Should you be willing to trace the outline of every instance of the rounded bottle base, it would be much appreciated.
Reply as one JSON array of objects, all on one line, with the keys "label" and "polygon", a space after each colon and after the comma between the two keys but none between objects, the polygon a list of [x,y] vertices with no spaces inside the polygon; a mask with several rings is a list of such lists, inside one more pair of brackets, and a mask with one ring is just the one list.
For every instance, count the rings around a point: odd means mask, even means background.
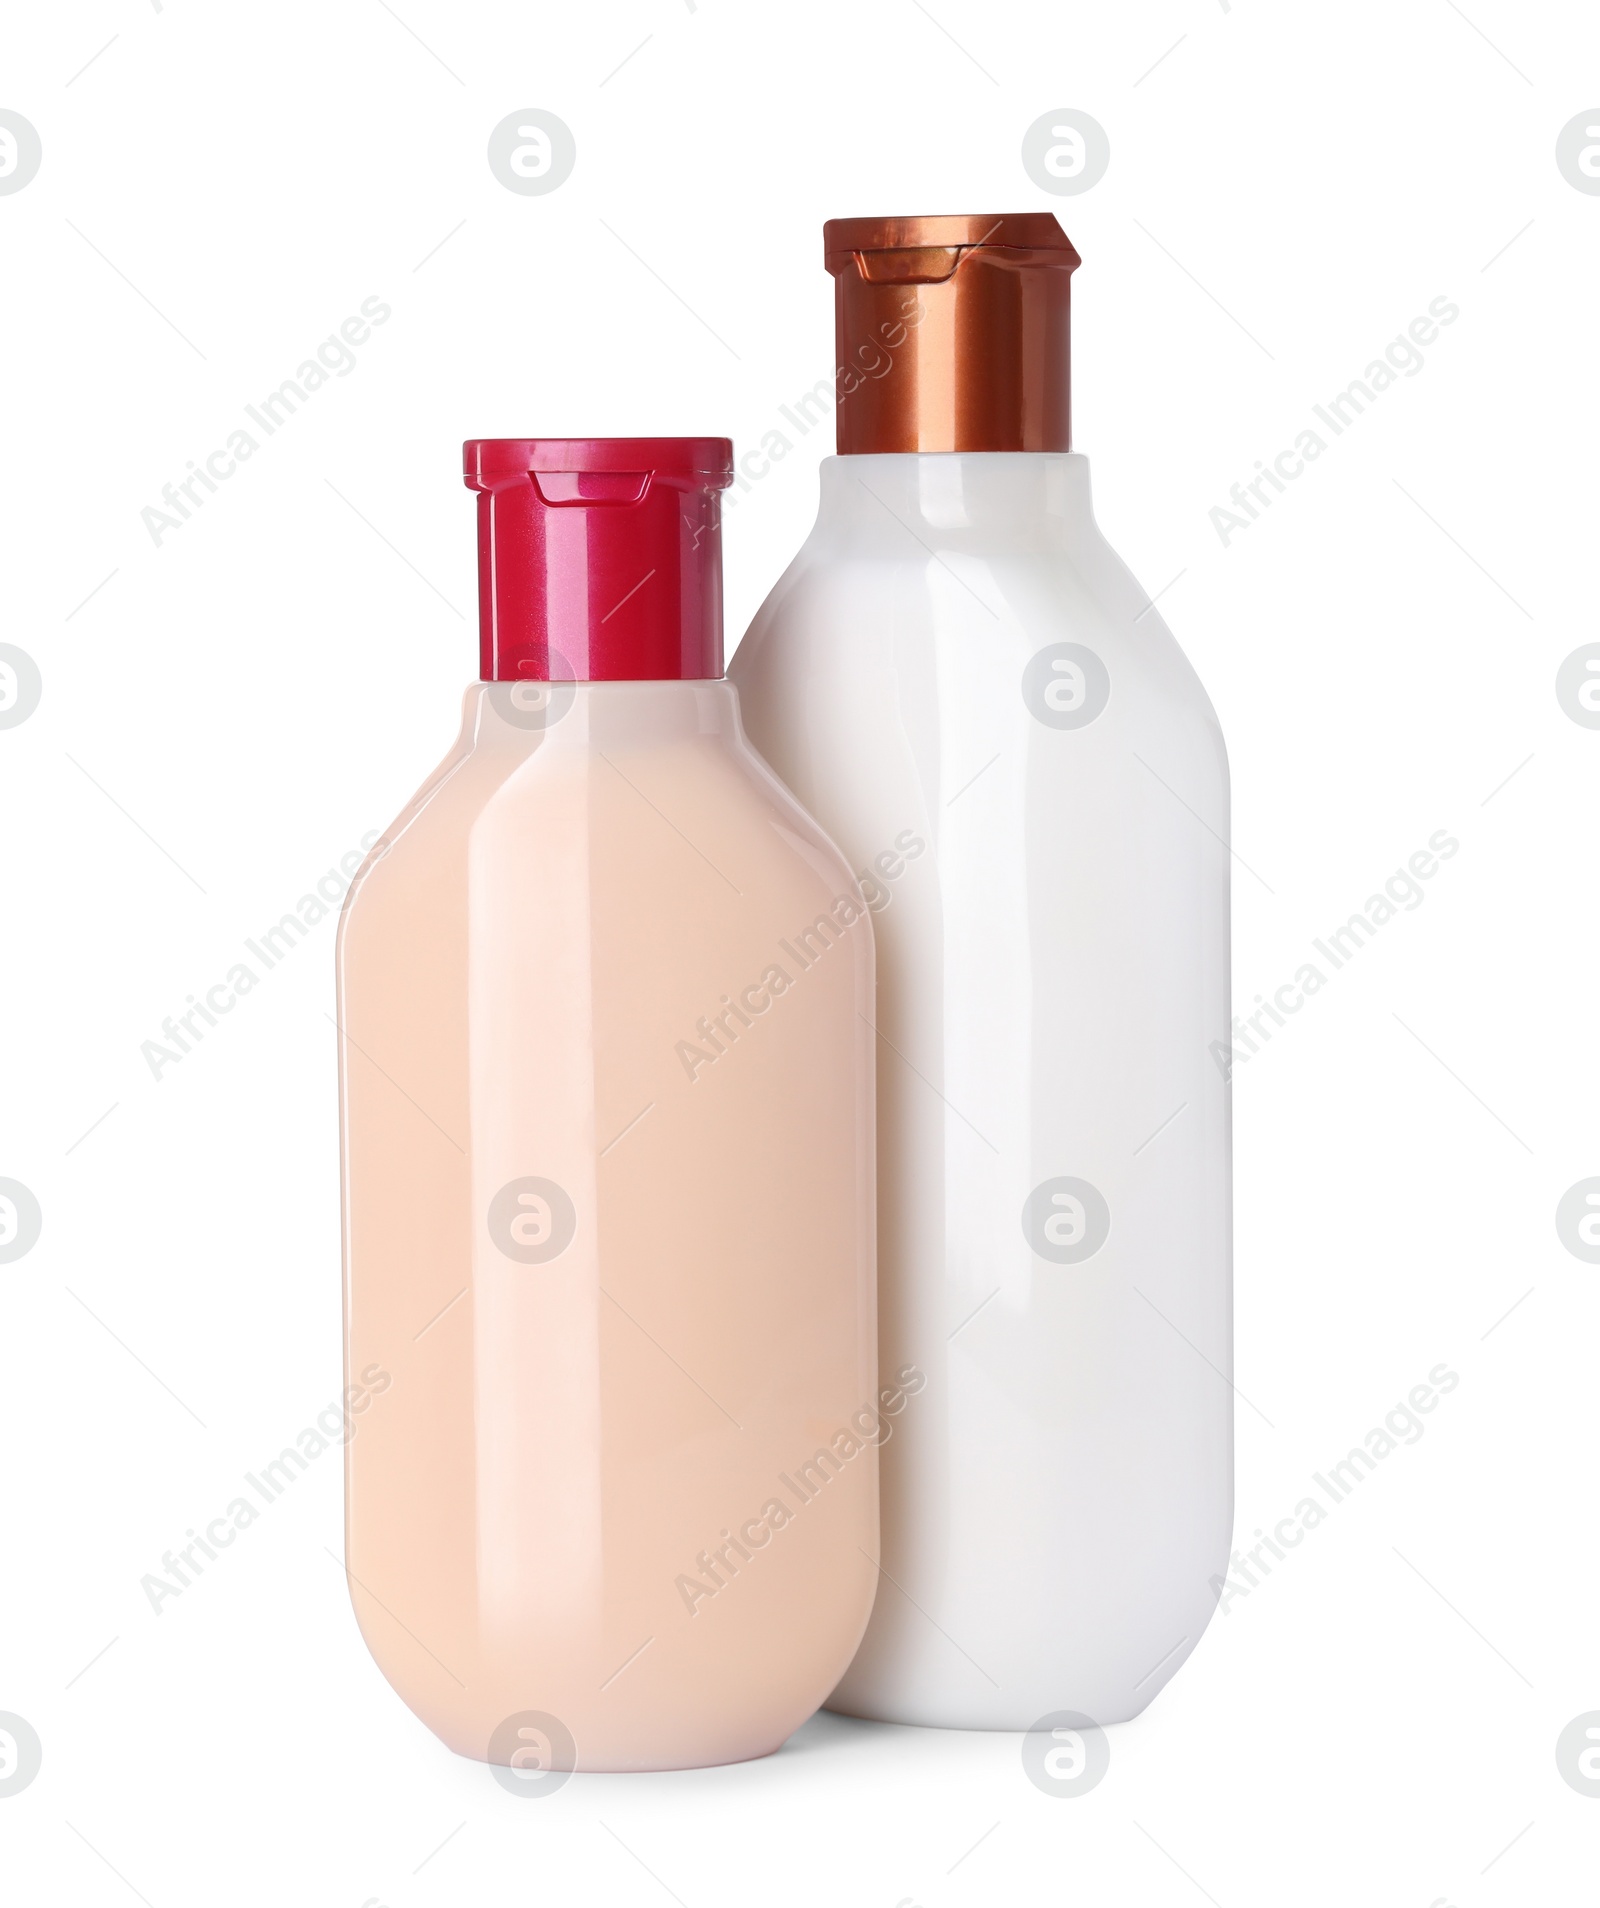
[{"label": "rounded bottle base", "polygon": [[1133,1720],[1145,1710],[1153,1698],[1105,1706],[1109,1713],[1099,1714],[1075,1702],[1039,1697],[1020,1707],[999,1706],[981,1711],[954,1704],[947,1707],[932,1705],[916,1714],[891,1704],[877,1705],[829,1697],[823,1708],[829,1713],[860,1720],[901,1726],[975,1732],[1026,1734],[1046,1715],[1064,1710],[1089,1716],[1099,1727],[1112,1727]]}]

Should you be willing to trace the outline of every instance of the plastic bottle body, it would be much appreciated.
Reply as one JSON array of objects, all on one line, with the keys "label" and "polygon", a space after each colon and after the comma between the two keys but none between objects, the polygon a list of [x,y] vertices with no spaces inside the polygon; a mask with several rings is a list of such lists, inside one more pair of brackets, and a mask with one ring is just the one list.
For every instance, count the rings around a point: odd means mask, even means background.
[{"label": "plastic bottle body", "polygon": [[347,1381],[366,1397],[347,1456],[347,1555],[352,1599],[371,1654],[411,1708],[457,1752],[501,1763],[552,1752],[556,1769],[658,1769],[739,1760],[775,1749],[824,1698],[856,1648],[874,1593],[877,1486],[872,1207],[871,928],[837,852],[748,747],[725,682],[478,684],[456,749],[374,851],[352,887],[339,935]]},{"label": "plastic bottle body", "polygon": [[1072,454],[950,454],[835,457],[824,464],[822,510],[811,538],[759,613],[731,665],[752,740],[860,869],[910,829],[930,850],[900,874],[878,919],[880,1345],[886,1371],[911,1361],[927,1374],[926,1400],[883,1455],[883,1583],[864,1644],[829,1706],[908,1724],[1025,1729],[1058,1708],[1114,1723],[1140,1711],[1192,1650],[1216,1603],[1210,1578],[1226,1569],[1232,1517],[1230,1116],[1228,1082],[1213,1046],[1229,1031],[1228,784],[1223,738],[1202,688],[1160,618],[1093,526],[1086,459]]}]

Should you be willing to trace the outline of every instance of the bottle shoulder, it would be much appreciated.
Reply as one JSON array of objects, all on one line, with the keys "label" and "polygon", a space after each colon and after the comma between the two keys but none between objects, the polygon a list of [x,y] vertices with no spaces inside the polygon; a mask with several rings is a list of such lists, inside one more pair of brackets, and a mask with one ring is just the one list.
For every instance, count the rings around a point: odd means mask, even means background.
[{"label": "bottle shoulder", "polygon": [[767,597],[733,655],[728,674],[739,686],[759,746],[767,742],[766,702],[777,696],[821,709],[840,696],[871,697],[898,680],[913,699],[915,683],[937,683],[941,692],[959,696],[961,683],[1021,677],[1038,655],[1061,644],[1087,647],[1113,672],[1127,697],[1190,710],[1196,720],[1220,733],[1215,713],[1197,673],[1149,595],[1096,529],[1064,547],[1046,546],[1031,550],[839,550],[826,535],[811,538]]},{"label": "bottle shoulder", "polygon": [[710,871],[730,893],[783,891],[805,903],[813,894],[833,896],[850,886],[850,869],[833,842],[766,762],[739,722],[737,694],[728,682],[692,685],[716,693],[708,720],[619,720],[618,697],[597,710],[591,691],[643,685],[547,684],[571,693],[522,727],[502,714],[490,697],[469,690],[464,726],[455,746],[379,840],[351,885],[343,920],[359,916],[379,893],[435,894],[444,902],[473,880],[539,889],[578,906],[588,882],[635,869],[649,878],[670,862],[698,880]]}]

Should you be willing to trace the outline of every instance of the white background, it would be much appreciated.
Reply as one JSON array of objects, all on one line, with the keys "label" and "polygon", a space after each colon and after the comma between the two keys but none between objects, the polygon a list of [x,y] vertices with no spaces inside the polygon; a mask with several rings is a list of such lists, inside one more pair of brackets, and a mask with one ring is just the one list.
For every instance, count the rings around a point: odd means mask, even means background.
[{"label": "white background", "polygon": [[[7,908],[1,1170],[38,1194],[43,1238],[0,1274],[5,1549],[0,1703],[39,1731],[43,1772],[0,1806],[7,1897],[92,1904],[598,1902],[940,1905],[1054,1898],[1163,1904],[1554,1904],[1592,1900],[1600,1810],[1558,1774],[1557,1733],[1600,1700],[1595,1603],[1596,1269],[1559,1244],[1555,1202],[1599,1166],[1593,820],[1600,740],[1557,705],[1558,662],[1593,639],[1599,203],[1557,172],[1555,135],[1600,95],[1600,18],[1575,5],[1172,0],[1130,7],[898,0],[638,0],[603,6],[97,1],[14,10],[4,34],[0,100],[41,133],[39,176],[0,204],[6,385],[3,639],[39,661],[43,703],[0,739]],[[139,1581],[336,1396],[341,1380],[331,916],[197,1049],[154,1081],[139,1049],[405,799],[447,746],[475,661],[473,502],[459,482],[459,440],[472,434],[730,433],[744,451],[833,366],[825,216],[1054,209],[1084,255],[1075,290],[1076,421],[1103,525],[1189,651],[1220,713],[1235,770],[1236,1000],[1248,1011],[1441,827],[1462,844],[1426,890],[1237,1074],[1238,1539],[1274,1523],[1441,1360],[1461,1384],[1284,1563],[1225,1611],[1151,1711],[1113,1734],[1109,1775],[1083,1800],[1047,1798],[1024,1778],[1017,1739],[815,1721],[766,1762],[682,1775],[580,1778],[533,1805],[443,1749],[391,1694],[360,1643],[344,1591],[336,1449],[158,1617]],[[1461,317],[1259,521],[1225,548],[1207,516],[1440,295]],[[373,294],[393,317],[184,527],[154,544],[139,516]],[[810,525],[821,429],[742,496],[726,532],[730,644]],[[559,114],[577,138],[576,171],[548,197],[507,192],[485,164],[489,129],[528,105]],[[1086,195],[1050,198],[1021,168],[1024,130],[1067,105],[1108,129],[1111,169]]]}]

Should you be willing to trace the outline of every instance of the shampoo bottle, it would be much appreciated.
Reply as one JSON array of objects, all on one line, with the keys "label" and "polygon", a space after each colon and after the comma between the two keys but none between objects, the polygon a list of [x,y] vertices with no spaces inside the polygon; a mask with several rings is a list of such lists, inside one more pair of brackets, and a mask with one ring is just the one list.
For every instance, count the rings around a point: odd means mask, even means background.
[{"label": "shampoo bottle", "polygon": [[877,914],[880,1338],[885,1372],[914,1362],[927,1391],[883,1455],[883,1578],[866,1638],[830,1705],[857,1716],[949,1727],[1028,1729],[1061,1712],[1111,1724],[1141,1711],[1197,1645],[1227,1567],[1232,1511],[1230,1240],[1228,779],[1223,741],[1208,698],[1158,613],[1094,525],[1087,460],[1069,449],[1069,287],[1079,257],[1051,215],[846,219],[826,226],[826,265],[836,280],[838,452],[823,463],[817,525],[737,648],[732,668],[752,740],[858,868],[876,871],[888,898]]},{"label": "shampoo bottle", "polygon": [[382,1672],[412,1710],[455,1751],[493,1763],[506,1786],[536,1794],[578,1770],[656,1770],[734,1761],[771,1752],[825,1699],[857,1648],[876,1588],[878,1447],[910,1405],[904,1383],[880,1399],[874,1333],[872,927],[866,900],[837,851],[745,741],[735,689],[722,679],[719,496],[731,473],[726,440],[477,441],[466,446],[466,482],[478,494],[482,660],[455,747],[376,846],[351,888],[338,939],[348,1401],[347,1574],[360,1629]]}]

